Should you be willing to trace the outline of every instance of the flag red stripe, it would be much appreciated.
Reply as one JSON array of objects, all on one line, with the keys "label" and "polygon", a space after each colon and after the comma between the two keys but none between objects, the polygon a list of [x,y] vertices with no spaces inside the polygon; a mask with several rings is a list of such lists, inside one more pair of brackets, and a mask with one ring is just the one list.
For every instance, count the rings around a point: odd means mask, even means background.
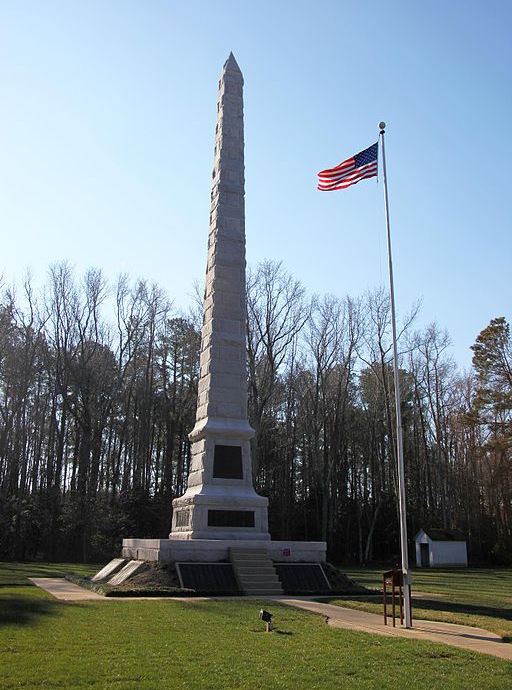
[{"label": "flag red stripe", "polygon": [[365,172],[368,168],[377,165],[377,161],[373,161],[365,165],[357,168],[353,168],[344,172],[341,172],[336,175],[324,178],[321,173],[318,174],[319,180],[323,182],[336,181],[352,175],[356,175],[361,172]]},{"label": "flag red stripe", "polygon": [[326,180],[319,177],[319,183],[325,185],[335,184],[353,179],[355,179],[370,170],[376,172],[377,170],[376,166],[365,166],[365,168],[354,171],[349,174],[340,176],[330,180]]},{"label": "flag red stripe", "polygon": [[369,168],[359,172],[357,175],[353,175],[349,177],[327,183],[320,181],[319,180],[318,189],[328,190],[340,187],[345,187],[349,186],[362,179],[369,177],[376,176],[377,174],[377,168],[375,167],[373,168]]},{"label": "flag red stripe", "polygon": [[328,177],[346,169],[355,167],[355,159],[351,158],[341,163],[337,166],[330,169],[323,170],[317,174],[320,176],[324,176]]},{"label": "flag red stripe", "polygon": [[335,174],[334,172],[330,175],[325,177],[323,173],[318,173],[318,178],[330,179],[334,179],[341,176],[355,173],[359,171],[364,170],[369,166],[373,166],[377,165],[377,161],[371,161],[371,162],[359,167],[355,167],[353,166],[349,169],[337,171]]},{"label": "flag red stripe", "polygon": [[377,163],[376,161],[366,165],[329,179],[323,179],[319,173],[318,189],[326,191],[333,189],[344,188],[362,179],[377,175]]},{"label": "flag red stripe", "polygon": [[319,182],[318,186],[318,191],[334,191],[339,189],[343,189],[353,184],[355,184],[361,180],[377,176],[377,166],[375,165],[374,167],[367,170],[363,173],[359,175],[344,180],[339,183],[333,183],[329,185],[325,185],[321,186]]}]

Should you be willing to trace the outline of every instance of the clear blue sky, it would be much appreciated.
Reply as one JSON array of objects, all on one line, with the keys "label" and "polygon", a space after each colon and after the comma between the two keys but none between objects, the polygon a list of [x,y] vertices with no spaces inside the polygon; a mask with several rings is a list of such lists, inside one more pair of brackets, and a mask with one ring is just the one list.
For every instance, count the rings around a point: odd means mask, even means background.
[{"label": "clear blue sky", "polygon": [[79,271],[100,266],[111,280],[122,271],[160,283],[180,307],[188,304],[193,282],[204,277],[218,77],[228,53],[232,49],[245,76],[247,250],[250,264],[265,258],[279,259],[312,293],[358,294],[387,280],[382,184],[371,179],[340,193],[316,192],[316,171],[337,163],[377,140],[379,119],[388,122],[387,147],[398,309],[404,312],[417,297],[423,300],[420,324],[435,320],[451,332],[456,359],[464,366],[470,363],[469,347],[492,316],[511,315],[512,204],[510,190],[511,134],[512,5],[509,1],[349,2],[121,1],[3,0],[0,4],[0,231],[2,236],[0,270],[7,282],[19,279],[27,267],[43,282],[49,263],[67,258]]}]

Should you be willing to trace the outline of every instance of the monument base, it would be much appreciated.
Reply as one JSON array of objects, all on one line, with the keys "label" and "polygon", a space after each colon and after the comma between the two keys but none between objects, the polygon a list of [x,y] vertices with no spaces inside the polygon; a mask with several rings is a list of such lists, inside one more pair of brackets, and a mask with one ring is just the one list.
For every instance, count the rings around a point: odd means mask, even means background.
[{"label": "monument base", "polygon": [[265,549],[270,559],[276,562],[297,562],[322,563],[326,561],[326,542],[277,541],[248,539],[233,539],[229,540],[219,539],[135,539],[123,539],[122,557],[131,559],[164,563],[175,562],[214,562],[229,560],[229,548],[236,548]]},{"label": "monument base", "polygon": [[[212,479],[212,483],[189,487],[184,495],[173,500],[173,509],[172,528],[168,541],[181,540],[205,541],[214,540],[230,541],[234,540],[269,541],[267,509],[268,499],[257,494],[251,485],[226,484],[226,480]],[[247,455],[250,459],[249,445],[247,441]],[[245,471],[250,476],[250,464]]]}]

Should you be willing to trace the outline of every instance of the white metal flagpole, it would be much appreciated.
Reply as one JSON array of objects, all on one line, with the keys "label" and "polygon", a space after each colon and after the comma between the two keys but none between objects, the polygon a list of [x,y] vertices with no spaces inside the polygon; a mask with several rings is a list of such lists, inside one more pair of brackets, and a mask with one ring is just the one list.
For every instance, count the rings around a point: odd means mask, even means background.
[{"label": "white metal flagpole", "polygon": [[389,210],[384,137],[385,123],[380,121],[379,125],[382,151],[385,211],[386,217],[389,277],[394,366],[394,386],[395,390],[397,453],[399,496],[400,530],[401,552],[405,617],[405,628],[412,628],[410,587],[411,583],[408,560],[408,548],[406,510],[405,480],[403,450],[403,436],[401,416],[398,360],[397,349],[396,322],[393,273]]}]

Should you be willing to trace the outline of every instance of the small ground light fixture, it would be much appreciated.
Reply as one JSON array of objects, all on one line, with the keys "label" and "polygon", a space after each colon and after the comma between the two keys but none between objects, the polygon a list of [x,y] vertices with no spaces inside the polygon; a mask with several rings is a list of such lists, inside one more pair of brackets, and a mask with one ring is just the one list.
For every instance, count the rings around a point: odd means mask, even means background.
[{"label": "small ground light fixture", "polygon": [[272,623],[272,619],[273,615],[267,611],[263,609],[261,609],[259,614],[259,618],[266,624],[266,631],[267,633],[271,631],[273,627]]}]

